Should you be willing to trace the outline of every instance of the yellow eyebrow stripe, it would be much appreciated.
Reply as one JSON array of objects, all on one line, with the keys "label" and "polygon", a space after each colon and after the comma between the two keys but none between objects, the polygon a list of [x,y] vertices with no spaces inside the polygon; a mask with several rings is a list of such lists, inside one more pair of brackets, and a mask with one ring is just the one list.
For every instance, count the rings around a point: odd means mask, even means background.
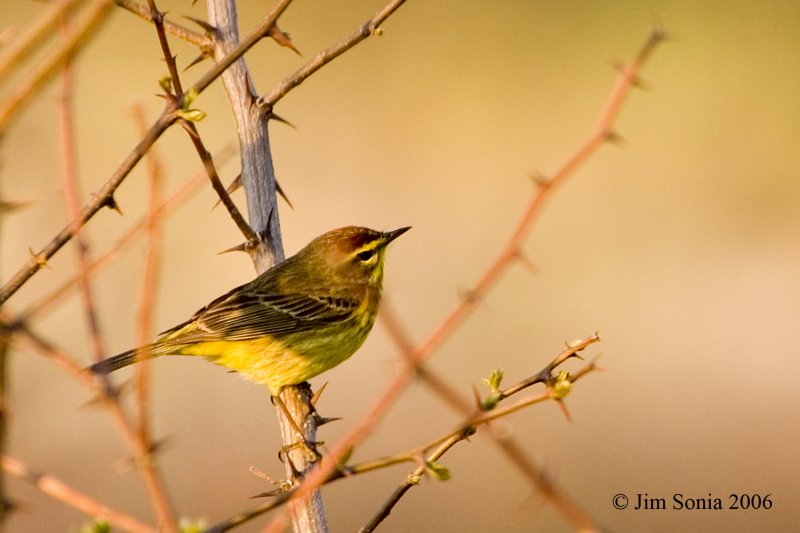
[{"label": "yellow eyebrow stripe", "polygon": [[382,243],[382,239],[378,238],[363,245],[352,253],[356,255],[362,252],[372,250],[378,247]]}]

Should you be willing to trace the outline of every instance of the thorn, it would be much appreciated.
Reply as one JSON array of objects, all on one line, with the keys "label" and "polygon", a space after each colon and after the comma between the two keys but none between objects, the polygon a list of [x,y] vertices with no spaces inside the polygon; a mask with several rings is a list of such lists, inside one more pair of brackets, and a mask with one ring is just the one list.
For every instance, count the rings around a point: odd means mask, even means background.
[{"label": "thorn", "polygon": [[477,303],[480,299],[479,295],[475,291],[471,289],[463,290],[458,292],[459,297],[463,299],[466,303],[473,304]]},{"label": "thorn", "polygon": [[[241,172],[234,179],[226,189],[226,193],[230,196],[230,195],[241,187]],[[213,207],[212,206],[212,210],[216,208],[222,201],[222,199],[218,198]]]},{"label": "thorn", "polygon": [[204,51],[203,51],[194,59],[183,69],[183,72],[185,72],[190,68],[195,65],[200,63],[210,57],[210,54]]},{"label": "thorn", "polygon": [[273,24],[269,31],[267,35],[272,38],[275,42],[281,46],[286,47],[295,52],[298,56],[302,57],[302,54],[296,49],[292,43],[289,35],[281,30],[277,25],[278,24]]},{"label": "thorn", "polygon": [[102,207],[106,207],[115,211],[121,216],[125,216],[124,215],[119,205],[112,194],[112,195],[107,196],[103,202]]},{"label": "thorn", "polygon": [[463,439],[464,440],[469,443],[472,443],[470,437],[476,434],[477,432],[477,427],[473,425],[464,429],[461,434]]},{"label": "thorn", "polygon": [[28,247],[28,250],[32,258],[36,261],[37,265],[41,268],[49,267],[45,254],[36,254],[31,247]]},{"label": "thorn", "polygon": [[195,23],[199,26],[206,32],[211,34],[215,34],[217,32],[217,28],[206,21],[189,16],[184,15],[183,18]]},{"label": "thorn", "polygon": [[654,86],[650,83],[646,81],[642,78],[636,75],[632,82],[632,86],[640,89],[647,92],[654,92]]},{"label": "thorn", "polygon": [[[631,86],[637,88],[650,92],[653,90],[653,86],[637,75],[632,78],[631,82]],[[616,71],[620,74],[625,74],[625,71],[634,67],[626,64],[618,58],[612,58],[609,62],[614,69]]]},{"label": "thorn", "polygon": [[322,384],[322,385],[312,396],[310,400],[310,405],[315,408],[316,408],[316,406],[317,402],[326,388],[329,382],[327,381]]},{"label": "thorn", "polygon": [[272,112],[270,112],[268,116],[268,120],[274,120],[281,123],[285,124],[293,128],[293,129],[297,129],[295,125],[282,117]]},{"label": "thorn", "polygon": [[292,204],[286,195],[277,179],[276,180],[276,191],[287,204],[291,209],[293,209],[293,205]]},{"label": "thorn", "polygon": [[[0,506],[2,507],[4,514],[2,519],[7,519],[14,513],[20,512],[25,513],[29,513],[33,511],[32,507],[28,505],[9,498],[3,498],[0,502]],[[0,525],[4,522],[0,521]]]},{"label": "thorn", "polygon": [[286,492],[281,486],[277,488],[266,492],[261,493],[248,497],[250,499],[265,498],[270,497],[274,497]]},{"label": "thorn", "polygon": [[530,273],[534,274],[538,273],[538,269],[534,263],[518,248],[514,251],[514,257],[522,263]]},{"label": "thorn", "polygon": [[322,417],[316,413],[314,413],[314,419],[318,428],[329,423],[342,420],[342,417]]},{"label": "thorn", "polygon": [[628,143],[627,142],[624,137],[623,137],[612,129],[607,129],[604,133],[605,140],[614,144],[620,145]]},{"label": "thorn", "polygon": [[235,252],[248,252],[249,246],[247,242],[245,242],[220,252],[219,251],[217,255],[221,255],[226,253]]},{"label": "thorn", "polygon": [[538,187],[543,188],[547,188],[550,184],[550,179],[544,174],[537,170],[529,173],[530,178]]},{"label": "thorn", "polygon": [[668,31],[660,20],[654,20],[653,25],[651,31],[650,39],[656,44],[663,41],[668,41],[675,39],[674,33]]},{"label": "thorn", "polygon": [[131,471],[138,465],[143,465],[152,460],[153,456],[163,451],[169,440],[168,438],[164,438],[157,441],[150,443],[148,448],[144,455],[124,458],[119,460],[114,463],[114,467],[119,473],[123,473]]},{"label": "thorn", "polygon": [[562,400],[557,400],[557,403],[567,420],[571,423],[573,423],[573,421],[564,401]]}]

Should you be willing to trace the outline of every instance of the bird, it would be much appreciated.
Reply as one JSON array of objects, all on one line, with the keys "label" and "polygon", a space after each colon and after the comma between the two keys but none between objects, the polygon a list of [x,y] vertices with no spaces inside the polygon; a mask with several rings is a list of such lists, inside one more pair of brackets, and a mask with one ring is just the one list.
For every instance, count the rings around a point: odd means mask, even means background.
[{"label": "bird", "polygon": [[380,302],[384,273],[384,260],[387,246],[411,227],[402,227],[393,231],[383,232],[363,227],[349,226],[329,231],[315,238],[295,255],[272,267],[248,283],[235,288],[210,302],[185,321],[165,331],[153,342],[100,361],[87,368],[93,373],[100,375],[109,373],[144,359],[166,355],[200,356],[237,373],[250,381],[267,386],[275,397],[284,387],[300,384],[338,365],[350,357],[363,343],[374,325]]}]

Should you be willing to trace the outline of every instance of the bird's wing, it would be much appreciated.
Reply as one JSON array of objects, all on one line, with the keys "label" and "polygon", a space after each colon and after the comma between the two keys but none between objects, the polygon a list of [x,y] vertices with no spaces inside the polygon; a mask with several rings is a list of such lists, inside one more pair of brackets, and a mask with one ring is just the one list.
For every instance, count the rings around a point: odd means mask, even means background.
[{"label": "bird's wing", "polygon": [[358,306],[359,301],[351,296],[334,296],[314,294],[283,294],[267,293],[240,289],[224,295],[196,313],[190,320],[165,332],[171,341],[192,343],[219,340],[250,340],[270,335],[279,337],[284,334],[307,330],[326,325],[330,325],[347,320]]}]

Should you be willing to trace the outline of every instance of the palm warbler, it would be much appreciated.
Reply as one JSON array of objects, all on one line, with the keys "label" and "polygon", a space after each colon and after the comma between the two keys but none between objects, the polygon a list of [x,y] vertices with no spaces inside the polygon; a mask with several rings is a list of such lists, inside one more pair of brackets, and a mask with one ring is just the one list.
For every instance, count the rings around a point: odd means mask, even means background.
[{"label": "palm warbler", "polygon": [[164,332],[157,341],[98,362],[89,368],[93,373],[105,374],[131,364],[142,358],[170,355],[186,355],[203,356],[215,363],[236,371],[249,380],[268,386],[274,396],[285,386],[299,384],[343,362],[361,346],[374,324],[381,295],[386,245],[411,228],[405,227],[387,233],[360,227],[346,227],[330,231],[316,238],[298,253],[263,273],[252,281],[230,291],[199,310],[188,320]]}]

